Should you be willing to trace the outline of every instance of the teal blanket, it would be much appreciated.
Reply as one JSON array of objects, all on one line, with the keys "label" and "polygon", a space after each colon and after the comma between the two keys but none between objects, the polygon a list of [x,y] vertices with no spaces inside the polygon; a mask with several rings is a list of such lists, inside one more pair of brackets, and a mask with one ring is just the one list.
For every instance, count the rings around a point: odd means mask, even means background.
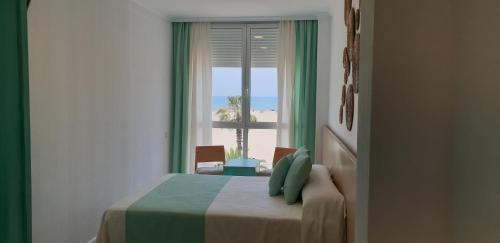
[{"label": "teal blanket", "polygon": [[203,243],[205,232],[205,214],[208,208],[214,199],[230,178],[227,176],[215,176],[193,175],[178,174],[169,179],[158,186],[128,207],[126,214],[126,243]]}]

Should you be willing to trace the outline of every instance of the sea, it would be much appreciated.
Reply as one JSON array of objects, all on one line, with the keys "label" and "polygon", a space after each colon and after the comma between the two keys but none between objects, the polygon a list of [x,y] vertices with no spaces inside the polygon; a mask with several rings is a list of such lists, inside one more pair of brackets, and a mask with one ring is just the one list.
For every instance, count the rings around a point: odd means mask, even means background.
[{"label": "sea", "polygon": [[[251,97],[251,110],[277,110],[277,97]],[[212,99],[212,111],[216,111],[221,108],[227,106],[227,96],[213,96]]]}]

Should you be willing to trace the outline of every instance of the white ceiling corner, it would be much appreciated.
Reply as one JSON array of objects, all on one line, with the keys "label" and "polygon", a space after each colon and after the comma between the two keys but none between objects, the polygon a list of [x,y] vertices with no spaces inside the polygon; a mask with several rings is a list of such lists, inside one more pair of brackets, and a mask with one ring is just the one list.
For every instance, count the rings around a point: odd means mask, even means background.
[{"label": "white ceiling corner", "polygon": [[339,0],[133,0],[140,5],[150,10],[160,14],[168,18],[183,18],[214,17],[218,18],[231,17],[267,17],[274,16],[278,17],[297,16],[314,16],[318,14],[330,12],[333,2]]}]

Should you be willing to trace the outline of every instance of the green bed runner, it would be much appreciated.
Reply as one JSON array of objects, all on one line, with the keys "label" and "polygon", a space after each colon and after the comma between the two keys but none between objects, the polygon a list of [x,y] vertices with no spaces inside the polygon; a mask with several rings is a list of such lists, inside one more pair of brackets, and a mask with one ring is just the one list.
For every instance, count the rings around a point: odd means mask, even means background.
[{"label": "green bed runner", "polygon": [[205,214],[209,206],[220,191],[231,177],[223,176],[215,176],[193,175],[178,174],[167,180],[139,199],[129,206],[126,212],[126,243],[203,243],[205,232]]}]

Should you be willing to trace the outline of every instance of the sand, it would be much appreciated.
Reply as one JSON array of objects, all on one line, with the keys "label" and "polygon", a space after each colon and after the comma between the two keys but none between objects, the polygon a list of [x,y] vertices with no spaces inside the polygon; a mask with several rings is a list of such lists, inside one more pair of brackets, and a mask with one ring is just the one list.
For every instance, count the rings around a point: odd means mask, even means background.
[{"label": "sand", "polygon": [[[276,129],[251,129],[249,132],[249,137],[248,141],[249,145],[248,157],[263,160],[265,161],[260,164],[264,167],[271,168],[273,155],[274,155],[274,150],[276,146]],[[227,152],[231,148],[236,149],[236,129],[224,129],[212,128],[212,143],[215,145],[224,145]],[[277,111],[265,110],[263,111],[254,111],[250,113],[256,117],[258,122],[277,122]],[[214,121],[219,120],[214,111],[212,115]]]}]

